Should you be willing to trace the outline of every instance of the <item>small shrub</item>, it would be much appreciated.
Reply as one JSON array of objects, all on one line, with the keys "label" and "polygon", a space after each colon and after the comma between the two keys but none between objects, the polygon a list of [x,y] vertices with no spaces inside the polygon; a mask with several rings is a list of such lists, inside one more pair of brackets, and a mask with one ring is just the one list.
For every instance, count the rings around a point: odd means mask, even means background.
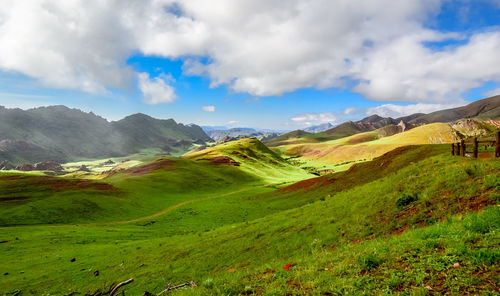
[{"label": "small shrub", "polygon": [[409,194],[404,193],[396,202],[396,206],[399,208],[403,208],[407,206],[416,201],[417,201],[417,197]]},{"label": "small shrub", "polygon": [[370,270],[379,266],[382,262],[383,261],[379,258],[378,258],[376,254],[372,253],[369,254],[364,256],[362,256],[358,258],[358,262],[362,268],[367,269],[365,270]]}]

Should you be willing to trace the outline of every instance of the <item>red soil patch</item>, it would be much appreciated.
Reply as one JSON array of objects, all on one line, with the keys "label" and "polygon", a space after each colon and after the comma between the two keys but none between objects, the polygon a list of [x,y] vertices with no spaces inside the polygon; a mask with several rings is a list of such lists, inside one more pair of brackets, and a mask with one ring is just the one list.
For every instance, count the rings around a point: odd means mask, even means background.
[{"label": "red soil patch", "polygon": [[312,187],[319,186],[325,186],[333,183],[337,180],[335,178],[317,177],[318,178],[305,179],[307,180],[300,181],[280,189],[278,190],[284,192],[289,192],[298,190],[303,189],[308,189]]},{"label": "red soil patch", "polygon": [[167,167],[171,166],[176,163],[175,162],[175,161],[167,159],[160,159],[145,165],[134,167],[124,170],[125,173],[135,175],[144,175],[153,171],[161,169]]},{"label": "red soil patch", "polygon": [[240,163],[236,161],[235,162],[232,158],[225,156],[217,156],[210,159],[210,160],[212,164],[217,165],[227,165],[240,166]]},{"label": "red soil patch", "polygon": [[248,159],[249,157],[245,155],[244,155],[237,151],[234,151],[230,154],[235,155],[241,157],[245,159]]},{"label": "red soil patch", "polygon": [[36,186],[42,189],[46,188],[59,191],[66,190],[70,190],[91,189],[105,191],[119,191],[113,185],[106,183],[83,179],[71,179],[47,176],[8,176],[0,178],[1,181],[6,181],[10,183],[8,186],[17,187],[21,190],[27,186]]},{"label": "red soil patch", "polygon": [[24,176],[16,175],[13,175],[9,176],[0,176],[0,181],[8,181],[24,179],[26,177]]}]

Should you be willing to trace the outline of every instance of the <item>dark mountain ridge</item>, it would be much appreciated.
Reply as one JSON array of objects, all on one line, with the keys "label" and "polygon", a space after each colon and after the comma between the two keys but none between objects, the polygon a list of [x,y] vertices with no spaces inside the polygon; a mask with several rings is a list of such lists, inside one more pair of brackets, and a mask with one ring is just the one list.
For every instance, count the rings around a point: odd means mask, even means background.
[{"label": "dark mountain ridge", "polygon": [[123,156],[141,151],[141,149],[156,148],[166,153],[181,153],[187,151],[194,143],[203,144],[211,140],[200,127],[195,125],[187,126],[176,122],[172,119],[163,120],[153,118],[144,114],[135,114],[118,121],[111,122],[91,112],[87,113],[77,109],[73,109],[63,106],[50,106],[26,110],[0,108],[0,160],[5,160],[17,164],[28,162],[50,161],[63,162],[79,159]]}]

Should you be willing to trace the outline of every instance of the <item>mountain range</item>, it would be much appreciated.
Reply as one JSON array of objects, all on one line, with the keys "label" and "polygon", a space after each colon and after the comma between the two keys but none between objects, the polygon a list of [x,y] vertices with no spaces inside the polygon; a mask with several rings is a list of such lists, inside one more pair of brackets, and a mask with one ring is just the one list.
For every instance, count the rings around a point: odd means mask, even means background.
[{"label": "mountain range", "polygon": [[392,133],[405,131],[420,125],[439,122],[452,122],[460,119],[469,118],[492,119],[500,118],[500,95],[476,101],[465,106],[433,112],[428,114],[418,113],[398,118],[382,117],[375,114],[362,119],[358,121],[348,121],[334,127],[321,132],[310,133],[319,127],[313,127],[302,130],[298,130],[287,133],[268,141],[267,145],[274,146],[279,145],[282,141],[293,138],[301,138],[310,139],[316,141],[324,141],[337,139],[368,131],[372,131],[381,128],[385,128]]},{"label": "mountain range", "polygon": [[173,154],[181,154],[188,150],[193,144],[203,144],[212,141],[198,125],[187,126],[177,123],[172,119],[165,120],[155,119],[143,114],[135,114],[114,122],[109,122],[105,119],[92,113],[88,113],[62,106],[51,106],[25,110],[0,108],[0,159],[16,164],[27,162],[49,161],[64,162],[80,159],[123,156],[140,152],[146,149],[155,149],[158,153]]},{"label": "mountain range", "polygon": [[255,137],[262,140],[269,140],[274,138],[280,135],[281,133],[273,131],[268,131],[258,130],[251,128],[241,128],[219,129],[207,129],[203,128],[206,134],[215,141],[218,141],[226,137],[234,138],[243,137]]},{"label": "mountain range", "polygon": [[84,159],[101,158],[123,156],[141,152],[152,152],[156,154],[171,154],[180,155],[190,150],[194,144],[205,145],[210,142],[226,138],[256,137],[265,141],[268,146],[278,146],[282,141],[292,138],[301,138],[316,142],[341,138],[363,132],[384,128],[384,132],[389,135],[408,130],[421,125],[438,122],[450,122],[465,118],[495,119],[500,117],[500,95],[476,101],[466,106],[424,114],[418,113],[398,118],[382,117],[375,114],[357,121],[349,121],[321,132],[314,133],[298,130],[281,135],[277,132],[258,130],[247,128],[236,128],[221,130],[213,130],[205,127],[205,131],[195,124],[184,125],[171,119],[156,119],[140,113],[128,116],[118,121],[110,122],[99,116],[63,106],[42,107],[28,110],[0,108],[0,160],[9,162],[15,165],[45,161],[54,161],[59,163]]}]

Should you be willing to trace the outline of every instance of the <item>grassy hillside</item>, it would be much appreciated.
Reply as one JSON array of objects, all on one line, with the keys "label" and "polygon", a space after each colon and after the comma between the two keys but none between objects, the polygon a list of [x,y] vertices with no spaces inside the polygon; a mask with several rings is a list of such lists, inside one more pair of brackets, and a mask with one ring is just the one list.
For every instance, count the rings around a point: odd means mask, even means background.
[{"label": "grassy hillside", "polygon": [[308,172],[292,165],[279,156],[279,155],[272,151],[265,145],[255,138],[247,138],[239,140],[225,143],[201,150],[195,150],[188,153],[182,157],[200,162],[206,162],[223,165],[230,165],[238,167],[243,171],[263,179],[269,182],[282,182],[283,180],[292,181],[302,180],[311,176]]},{"label": "grassy hillside", "polygon": [[[128,295],[142,295],[143,291],[158,293],[168,285],[196,281],[197,287],[174,291],[173,295],[307,295],[456,294],[474,294],[493,295],[498,289],[500,254],[498,247],[498,233],[500,225],[500,209],[496,205],[500,199],[499,159],[472,159],[449,156],[440,145],[404,148],[336,175],[319,186],[316,178],[312,187],[261,188],[259,192],[212,197],[192,204],[180,204],[165,215],[126,224],[100,225],[33,226],[0,229],[0,258],[4,264],[0,281],[0,294],[22,289],[23,294],[82,295],[100,290],[107,291],[112,284],[133,277],[135,282],[121,289]],[[114,184],[118,189],[128,185],[129,179]],[[160,189],[169,183],[155,182],[152,186]],[[283,268],[287,264],[291,265],[288,271]]]},{"label": "grassy hillside", "polygon": [[409,122],[420,123],[447,122],[450,122],[465,118],[474,118],[476,117],[484,119],[496,119],[500,118],[500,96],[493,96],[493,97],[482,99],[462,107],[455,108],[437,111],[429,114],[423,115],[412,120]]},{"label": "grassy hillside", "polygon": [[225,166],[216,166],[175,158],[159,158],[153,162],[114,173],[106,178],[98,180],[5,173],[0,174],[0,226],[15,225],[105,222],[132,219],[149,215],[178,203],[239,190],[244,186],[250,189],[263,183],[259,179],[233,167]]},{"label": "grassy hillside", "polygon": [[[474,136],[484,136],[491,135],[493,131],[497,129],[494,121],[481,121],[468,119],[455,122],[451,124],[443,123],[436,123],[424,125],[401,133],[392,130],[391,125],[374,131],[362,133],[339,139],[330,141],[315,143],[302,143],[286,144],[276,147],[278,151],[289,157],[291,157],[302,166],[312,166],[322,169],[331,169],[335,171],[344,169],[356,162],[370,160],[396,148],[409,145],[451,143],[464,138],[468,138]],[[294,143],[291,139],[289,143]]]}]

